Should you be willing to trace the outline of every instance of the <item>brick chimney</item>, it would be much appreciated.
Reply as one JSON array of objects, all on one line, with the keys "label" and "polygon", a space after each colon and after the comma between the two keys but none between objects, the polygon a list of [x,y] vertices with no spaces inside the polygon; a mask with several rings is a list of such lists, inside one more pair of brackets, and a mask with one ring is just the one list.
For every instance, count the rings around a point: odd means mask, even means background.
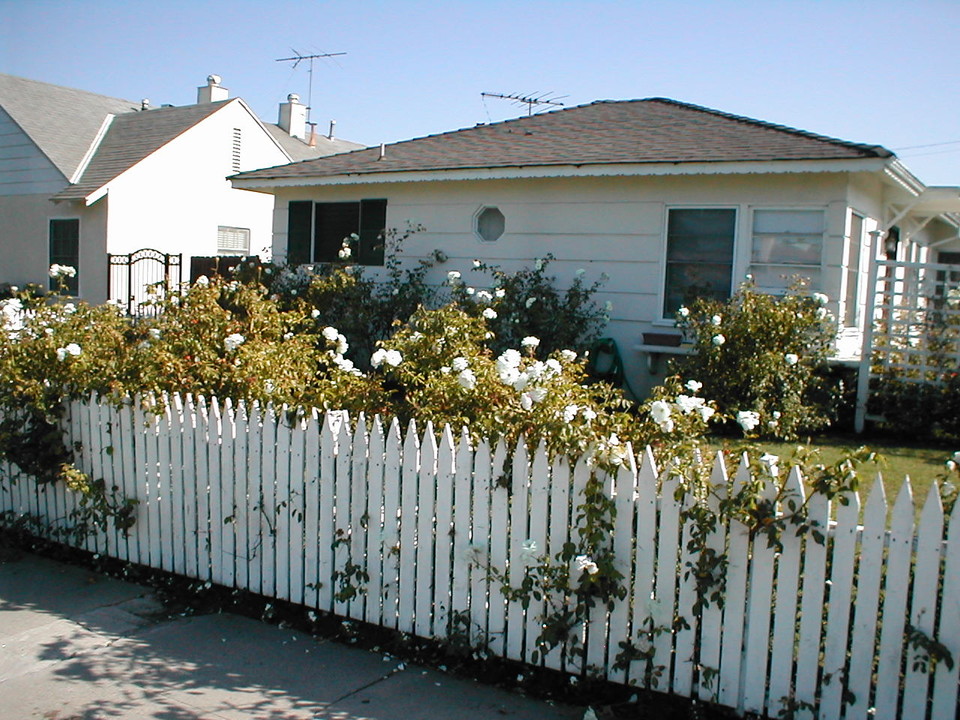
[{"label": "brick chimney", "polygon": [[203,104],[222,101],[229,99],[229,93],[228,89],[220,85],[221,80],[220,76],[211,74],[207,78],[207,85],[198,87],[197,94],[197,104]]},{"label": "brick chimney", "polygon": [[279,104],[279,113],[278,126],[286,132],[289,136],[305,140],[306,136],[306,118],[307,110],[306,106],[300,103],[299,95],[291,93],[287,98],[287,102]]}]

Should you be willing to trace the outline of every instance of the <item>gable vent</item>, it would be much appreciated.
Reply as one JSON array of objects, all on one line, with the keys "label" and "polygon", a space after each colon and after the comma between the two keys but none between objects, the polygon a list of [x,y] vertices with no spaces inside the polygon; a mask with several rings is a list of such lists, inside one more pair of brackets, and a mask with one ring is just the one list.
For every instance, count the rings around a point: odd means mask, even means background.
[{"label": "gable vent", "polygon": [[232,153],[232,170],[235,172],[240,172],[241,168],[241,128],[233,128]]}]

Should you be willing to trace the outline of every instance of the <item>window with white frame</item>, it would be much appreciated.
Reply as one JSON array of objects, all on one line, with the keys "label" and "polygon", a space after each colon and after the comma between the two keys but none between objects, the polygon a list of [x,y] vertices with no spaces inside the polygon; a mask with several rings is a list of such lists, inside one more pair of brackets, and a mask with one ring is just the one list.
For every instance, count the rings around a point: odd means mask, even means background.
[{"label": "window with white frame", "polygon": [[489,242],[493,242],[499,239],[503,234],[505,230],[505,218],[502,212],[496,207],[485,207],[476,215],[476,231],[482,240]]},{"label": "window with white frame", "polygon": [[862,253],[864,224],[864,217],[852,212],[850,220],[850,231],[847,243],[845,262],[845,285],[844,326],[849,327],[857,327],[860,313],[859,296],[860,280],[861,274],[860,269]]},{"label": "window with white frame", "polygon": [[730,296],[733,266],[736,219],[736,210],[731,208],[673,208],[668,211],[667,249],[664,290],[663,317],[674,318],[678,308],[690,304],[697,298],[726,299]]},{"label": "window with white frame", "polygon": [[221,256],[244,256],[249,255],[250,243],[250,229],[246,228],[223,226],[218,226],[217,249],[217,254]]},{"label": "window with white frame", "polygon": [[820,286],[825,215],[823,210],[767,209],[754,210],[750,272],[759,290],[775,293],[782,293],[792,284],[797,276],[807,279],[812,290],[819,290]]}]

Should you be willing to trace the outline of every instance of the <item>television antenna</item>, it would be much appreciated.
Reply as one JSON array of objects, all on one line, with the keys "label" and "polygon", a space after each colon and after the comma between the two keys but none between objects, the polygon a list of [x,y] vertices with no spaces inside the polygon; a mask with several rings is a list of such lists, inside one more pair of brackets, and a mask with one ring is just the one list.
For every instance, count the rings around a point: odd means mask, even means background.
[{"label": "television antenna", "polygon": [[346,55],[346,52],[324,53],[320,53],[304,55],[295,49],[290,48],[294,55],[291,57],[276,59],[277,62],[293,62],[293,70],[303,61],[309,61],[308,74],[309,78],[308,85],[308,95],[307,106],[308,118],[312,107],[313,68],[315,59],[332,57]]},{"label": "television antenna", "polygon": [[532,115],[532,110],[534,106],[546,105],[547,106],[563,106],[564,104],[560,100],[569,96],[551,97],[551,92],[527,95],[491,93],[483,92],[480,96],[514,101],[514,104],[527,106],[528,116]]}]

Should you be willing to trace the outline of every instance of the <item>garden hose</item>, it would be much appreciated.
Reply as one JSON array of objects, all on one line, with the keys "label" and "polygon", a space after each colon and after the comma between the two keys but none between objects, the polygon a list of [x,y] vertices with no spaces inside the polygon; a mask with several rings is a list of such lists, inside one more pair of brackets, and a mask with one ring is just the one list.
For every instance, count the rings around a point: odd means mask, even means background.
[{"label": "garden hose", "polygon": [[625,389],[635,401],[640,399],[627,380],[622,359],[616,341],[608,336],[600,339],[590,348],[587,366],[588,375],[597,380],[606,382],[616,387]]}]

